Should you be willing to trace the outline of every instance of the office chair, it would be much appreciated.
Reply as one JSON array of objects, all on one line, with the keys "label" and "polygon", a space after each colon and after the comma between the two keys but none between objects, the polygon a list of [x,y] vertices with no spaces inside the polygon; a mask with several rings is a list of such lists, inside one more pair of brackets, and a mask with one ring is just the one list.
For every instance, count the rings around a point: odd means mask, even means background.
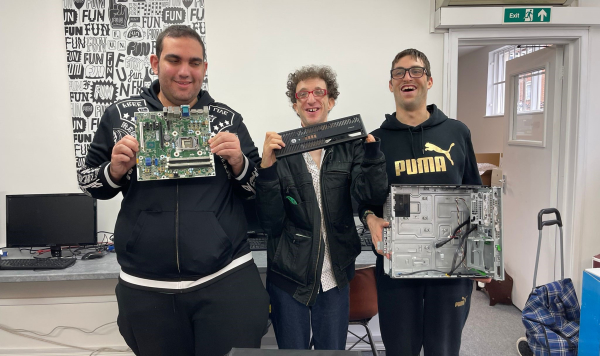
[{"label": "office chair", "polygon": [[350,350],[360,342],[364,342],[370,345],[374,356],[378,355],[372,336],[371,332],[368,326],[369,321],[378,313],[377,294],[375,272],[375,265],[356,269],[354,277],[350,283],[350,300],[349,325],[362,325],[368,334],[360,337],[350,330],[347,331],[359,339],[347,350]]}]

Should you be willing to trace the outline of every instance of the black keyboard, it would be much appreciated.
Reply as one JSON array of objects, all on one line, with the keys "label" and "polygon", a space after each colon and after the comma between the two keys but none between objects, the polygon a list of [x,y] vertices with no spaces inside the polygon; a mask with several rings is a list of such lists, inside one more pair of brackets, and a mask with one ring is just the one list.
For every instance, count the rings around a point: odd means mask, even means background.
[{"label": "black keyboard", "polygon": [[372,240],[371,235],[369,230],[364,228],[361,224],[357,226],[357,231],[360,239],[361,245],[361,251],[372,251]]},{"label": "black keyboard", "polygon": [[248,242],[250,246],[250,249],[254,251],[262,251],[267,250],[267,236],[265,235],[255,235],[253,236],[249,236],[248,238]]},{"label": "black keyboard", "polygon": [[368,232],[360,235],[359,235],[361,243],[361,251],[372,251],[372,247],[371,249],[372,244],[372,240],[371,236]]},{"label": "black keyboard", "polygon": [[28,259],[4,259],[0,260],[0,269],[5,270],[20,270],[43,269],[63,269],[72,266],[76,262],[76,258],[30,258]]}]

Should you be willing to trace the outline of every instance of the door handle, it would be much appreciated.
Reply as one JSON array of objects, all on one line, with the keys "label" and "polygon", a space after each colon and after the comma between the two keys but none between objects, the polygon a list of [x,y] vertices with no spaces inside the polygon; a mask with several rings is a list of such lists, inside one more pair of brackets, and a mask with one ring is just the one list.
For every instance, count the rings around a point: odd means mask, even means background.
[{"label": "door handle", "polygon": [[503,174],[502,177],[503,178],[498,181],[502,183],[502,190],[505,195],[506,193],[506,186],[507,180],[506,175]]}]

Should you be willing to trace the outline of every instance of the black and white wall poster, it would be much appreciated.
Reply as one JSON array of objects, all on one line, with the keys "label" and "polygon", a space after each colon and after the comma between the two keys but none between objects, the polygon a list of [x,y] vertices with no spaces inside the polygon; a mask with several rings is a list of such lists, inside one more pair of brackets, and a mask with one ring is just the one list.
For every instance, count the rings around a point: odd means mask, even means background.
[{"label": "black and white wall poster", "polygon": [[[151,82],[158,77],[152,71],[149,58],[155,51],[155,41],[162,29],[175,24],[185,24],[198,32],[206,45],[204,0],[63,0],[63,13],[67,62],[75,155],[77,168],[82,167],[89,146],[105,109],[116,101],[139,93],[142,87],[149,87]],[[204,77],[203,89],[207,90],[207,77]]]}]

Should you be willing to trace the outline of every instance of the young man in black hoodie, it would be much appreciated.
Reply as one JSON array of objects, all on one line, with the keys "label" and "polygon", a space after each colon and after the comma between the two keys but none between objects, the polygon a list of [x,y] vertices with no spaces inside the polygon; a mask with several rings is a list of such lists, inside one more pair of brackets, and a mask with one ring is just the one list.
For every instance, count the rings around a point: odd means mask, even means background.
[{"label": "young man in black hoodie", "polygon": [[[349,282],[354,275],[355,259],[361,249],[352,211],[351,194],[359,203],[382,204],[386,199],[387,183],[384,157],[375,138],[370,134],[364,143],[360,140],[340,144],[276,160],[274,152],[284,146],[281,136],[274,132],[268,132],[265,140],[260,172],[256,185],[259,217],[268,236],[267,259],[267,288],[271,297],[271,317],[279,349],[308,349],[312,329],[315,349],[343,350],[346,346],[349,312]],[[306,66],[289,75],[286,93],[304,128],[327,121],[329,112],[334,106],[339,93],[335,73],[327,66]]]},{"label": "young man in black hoodie", "polygon": [[[373,131],[373,135],[381,138],[381,148],[387,159],[386,168],[389,184],[462,184],[481,185],[469,130],[461,121],[450,119],[434,105],[427,105],[427,93],[433,84],[429,61],[423,53],[414,49],[408,49],[399,53],[393,60],[389,88],[394,95],[397,112],[388,115],[379,129]],[[442,279],[392,279],[383,273],[383,260],[382,251],[378,251],[377,262],[377,281],[379,316],[382,339],[388,355],[417,356],[423,346],[426,356],[459,356],[462,330],[468,316],[473,282],[469,279],[454,278]],[[382,229],[389,224],[382,219],[382,206],[361,207],[361,217],[370,229],[374,246],[382,240]]]},{"label": "young man in black hoodie", "polygon": [[[239,114],[224,104],[216,102],[201,88],[207,67],[204,45],[199,35],[187,26],[173,26],[164,30],[156,40],[156,53],[150,59],[153,70],[160,78],[138,95],[118,102],[106,109],[85,161],[78,174],[80,188],[90,196],[100,199],[109,199],[122,192],[123,198],[114,233],[115,250],[122,270],[116,290],[119,312],[117,323],[122,336],[136,355],[224,355],[233,347],[258,347],[267,325],[269,302],[246,239],[246,221],[241,200],[254,195],[255,166],[260,160],[255,146]],[[215,135],[209,141],[216,163],[216,176],[203,178],[147,181],[138,181],[135,166],[139,145],[135,135],[134,112],[163,111],[163,107],[189,105],[196,110],[208,106]]]}]

